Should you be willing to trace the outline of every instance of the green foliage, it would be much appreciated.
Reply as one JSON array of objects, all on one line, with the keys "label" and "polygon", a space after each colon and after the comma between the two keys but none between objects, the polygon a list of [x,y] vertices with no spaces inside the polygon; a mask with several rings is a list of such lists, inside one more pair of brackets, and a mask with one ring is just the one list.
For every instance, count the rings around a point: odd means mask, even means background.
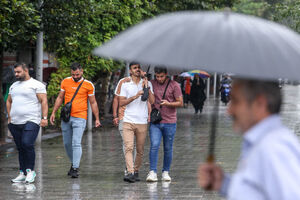
[{"label": "green foliage", "polygon": [[59,65],[59,71],[51,76],[51,80],[48,89],[49,96],[56,96],[59,91],[59,84],[62,79],[70,75],[69,65],[73,62],[80,62],[84,67],[84,73],[86,78],[91,79],[96,76],[99,72],[111,71],[120,67],[120,63],[102,59],[91,54],[92,50],[96,47],[109,40],[121,31],[124,30],[130,26],[139,22],[143,19],[152,16],[151,11],[154,7],[148,1],[132,0],[123,1],[119,0],[110,1],[104,0],[74,1],[50,0],[45,2],[43,9],[43,19],[46,36],[45,40],[46,46],[49,51],[55,51]]},{"label": "green foliage", "polygon": [[245,14],[257,16],[262,17],[266,17],[267,13],[267,12],[270,8],[270,5],[266,2],[262,1],[244,0],[239,0],[233,7],[232,9],[233,11]]},{"label": "green foliage", "polygon": [[232,6],[236,0],[217,0],[219,1],[213,0],[158,0],[154,3],[157,5],[158,11],[160,13],[161,13],[186,10],[213,10],[226,7],[232,7]]},{"label": "green foliage", "polygon": [[27,0],[0,0],[0,35],[1,33],[0,41],[0,45],[3,49],[1,50],[7,51],[14,50],[18,47],[27,43],[34,40],[36,35],[38,31],[40,20],[41,20],[38,12],[35,8],[34,4]]},{"label": "green foliage", "polygon": [[300,33],[300,1],[287,0],[276,4],[274,10],[274,11],[272,14],[272,20],[276,21],[290,27],[292,29]]}]

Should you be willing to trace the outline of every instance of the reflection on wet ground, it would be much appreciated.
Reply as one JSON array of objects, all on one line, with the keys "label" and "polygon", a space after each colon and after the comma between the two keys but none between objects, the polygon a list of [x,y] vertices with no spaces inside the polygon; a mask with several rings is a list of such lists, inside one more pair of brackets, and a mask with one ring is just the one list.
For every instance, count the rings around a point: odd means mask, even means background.
[{"label": "reflection on wet ground", "polygon": [[[153,200],[164,199],[210,199],[214,200],[221,199],[216,193],[203,191],[198,187],[196,173],[199,162],[204,161],[206,156],[209,130],[210,114],[213,108],[213,100],[211,99],[205,103],[204,113],[195,115],[191,106],[187,109],[180,109],[178,112],[178,127],[175,139],[174,148],[174,155],[173,162],[170,174],[172,178],[172,183],[158,181],[157,183],[149,183],[145,182],[146,176],[148,172],[149,164],[148,154],[149,152],[149,138],[147,138],[145,149],[144,163],[140,172],[141,182],[130,184],[123,181],[124,162],[121,139],[117,128],[105,127],[95,132],[91,132],[85,133],[83,140],[83,155],[81,163],[79,179],[72,179],[67,176],[67,172],[70,166],[62,144],[62,136],[46,140],[40,146],[36,146],[36,168],[37,176],[35,184],[11,184],[10,179],[16,176],[18,171],[17,153],[15,148],[8,147],[0,152],[0,175],[1,179],[0,188],[1,193],[0,199],[119,199],[130,200],[149,199]],[[216,160],[226,171],[230,172],[234,170],[239,154],[239,149],[241,137],[231,132],[231,120],[226,114],[226,107],[220,104],[220,113],[218,125],[218,135],[216,143]],[[296,86],[286,86],[283,90],[285,94],[284,106],[282,115],[285,124],[294,131],[299,137],[300,133],[300,88]],[[162,165],[162,149],[160,149],[160,156],[158,170],[161,171]],[[159,172],[158,175],[160,181],[161,173]]]}]

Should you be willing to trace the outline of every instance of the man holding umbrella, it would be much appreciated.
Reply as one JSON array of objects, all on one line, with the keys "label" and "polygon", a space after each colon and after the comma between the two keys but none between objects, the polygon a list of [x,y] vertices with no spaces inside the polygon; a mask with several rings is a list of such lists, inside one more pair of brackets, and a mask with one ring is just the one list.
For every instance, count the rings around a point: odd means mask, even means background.
[{"label": "man holding umbrella", "polygon": [[243,134],[243,143],[242,141],[240,160],[236,172],[231,176],[225,175],[220,167],[214,163],[209,163],[201,164],[198,171],[198,176],[199,184],[203,189],[217,190],[228,199],[258,200],[263,199],[276,199],[280,200],[289,199],[300,199],[300,169],[300,146],[296,136],[282,124],[279,114],[282,101],[282,97],[278,83],[265,81],[236,79],[234,82],[231,97],[231,102],[227,111],[233,119],[234,130]]}]

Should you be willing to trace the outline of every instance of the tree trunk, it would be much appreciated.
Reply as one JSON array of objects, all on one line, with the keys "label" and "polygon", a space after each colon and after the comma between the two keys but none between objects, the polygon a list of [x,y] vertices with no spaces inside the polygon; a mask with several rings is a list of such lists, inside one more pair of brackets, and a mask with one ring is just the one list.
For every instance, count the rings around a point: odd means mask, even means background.
[{"label": "tree trunk", "polygon": [[0,46],[0,143],[4,142],[7,132],[5,127],[6,119],[5,110],[4,108],[5,104],[3,95],[2,84],[3,62],[3,56],[4,54],[2,46]]}]

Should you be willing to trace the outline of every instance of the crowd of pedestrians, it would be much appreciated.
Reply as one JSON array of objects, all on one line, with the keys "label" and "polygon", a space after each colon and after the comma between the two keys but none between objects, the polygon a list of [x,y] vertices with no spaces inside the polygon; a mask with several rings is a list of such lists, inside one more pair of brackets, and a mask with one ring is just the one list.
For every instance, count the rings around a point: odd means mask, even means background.
[{"label": "crowd of pedestrians", "polygon": [[[297,137],[281,123],[279,114],[282,102],[281,92],[277,83],[268,81],[259,81],[240,79],[234,79],[232,89],[231,102],[228,108],[228,114],[232,117],[234,130],[243,135],[240,160],[236,171],[233,175],[227,174],[215,163],[209,162],[201,164],[198,171],[198,180],[201,187],[207,190],[216,190],[229,199],[299,199],[300,159],[300,147]],[[160,181],[171,181],[171,167],[173,155],[173,144],[176,132],[177,120],[176,109],[184,105],[183,95],[179,84],[169,78],[166,67],[155,67],[155,80],[148,80],[139,63],[134,62],[129,64],[130,76],[120,80],[115,90],[115,96],[113,102],[113,122],[119,129],[123,144],[123,151],[125,163],[125,171],[123,180],[130,183],[140,181],[139,172],[143,162],[145,140],[149,131],[150,143],[149,159],[150,165],[146,181],[151,182],[158,182],[158,152],[162,140],[163,142],[163,166]],[[14,72],[17,81],[10,86],[6,105],[8,117],[8,126],[18,150],[19,157],[19,172],[17,177],[10,181],[17,183],[33,183],[37,175],[34,170],[35,160],[35,151],[34,146],[40,127],[48,126],[48,113],[47,92],[44,84],[30,77],[28,65],[19,63],[14,66]],[[61,88],[50,117],[50,123],[54,125],[55,115],[62,103],[66,104],[71,102],[70,119],[61,121],[61,125],[64,145],[71,166],[67,173],[71,178],[78,178],[82,152],[81,141],[86,125],[88,100],[95,118],[95,127],[101,126],[97,102],[96,103],[94,85],[89,81],[84,79],[82,66],[78,63],[73,63],[70,70],[71,76],[64,79],[61,83]],[[189,97],[195,109],[195,113],[202,112],[204,102],[206,97],[203,91],[205,87],[203,80],[196,75],[192,83],[188,80],[186,84],[188,89],[185,93],[185,97]]]}]

